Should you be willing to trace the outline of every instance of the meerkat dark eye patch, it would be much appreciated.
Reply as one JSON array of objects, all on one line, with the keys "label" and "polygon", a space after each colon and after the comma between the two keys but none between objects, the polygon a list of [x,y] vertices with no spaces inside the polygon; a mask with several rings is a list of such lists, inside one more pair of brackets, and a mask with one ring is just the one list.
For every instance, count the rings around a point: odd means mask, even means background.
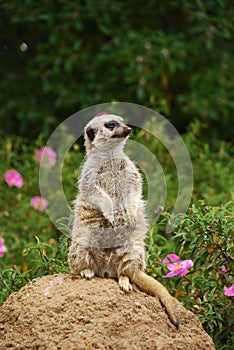
[{"label": "meerkat dark eye patch", "polygon": [[106,122],[104,125],[106,128],[110,129],[114,129],[115,127],[119,126],[119,123],[113,120],[113,121]]},{"label": "meerkat dark eye patch", "polygon": [[94,129],[90,128],[89,127],[86,131],[86,135],[88,136],[91,141],[93,141],[95,137],[95,133]]}]

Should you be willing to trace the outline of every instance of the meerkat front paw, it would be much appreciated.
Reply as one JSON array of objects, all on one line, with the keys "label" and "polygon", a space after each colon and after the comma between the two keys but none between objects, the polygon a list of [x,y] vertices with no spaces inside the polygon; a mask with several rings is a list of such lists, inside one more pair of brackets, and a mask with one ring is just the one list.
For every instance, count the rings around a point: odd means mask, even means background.
[{"label": "meerkat front paw", "polygon": [[136,226],[137,218],[137,210],[136,210],[133,208],[129,209],[128,207],[127,214],[129,225],[133,230]]},{"label": "meerkat front paw", "polygon": [[126,276],[120,276],[118,281],[119,285],[124,292],[127,292],[132,291],[132,286],[129,281],[129,278]]},{"label": "meerkat front paw", "polygon": [[136,217],[129,212],[126,208],[122,208],[121,206],[117,208],[116,208],[114,212],[115,222],[115,227],[117,228],[121,227],[122,229],[123,227],[128,231],[133,231],[136,226]]},{"label": "meerkat front paw", "polygon": [[113,228],[115,227],[114,215],[113,210],[111,211],[112,210],[103,212],[104,217],[107,219]]},{"label": "meerkat front paw", "polygon": [[131,231],[135,229],[136,225],[136,217],[137,217],[135,212],[133,210],[129,210],[129,208],[128,208],[126,209],[125,210],[125,223],[127,224],[125,224],[128,230]]},{"label": "meerkat front paw", "polygon": [[93,270],[89,269],[86,269],[80,272],[80,274],[81,276],[87,279],[91,279],[93,278],[95,274]]}]

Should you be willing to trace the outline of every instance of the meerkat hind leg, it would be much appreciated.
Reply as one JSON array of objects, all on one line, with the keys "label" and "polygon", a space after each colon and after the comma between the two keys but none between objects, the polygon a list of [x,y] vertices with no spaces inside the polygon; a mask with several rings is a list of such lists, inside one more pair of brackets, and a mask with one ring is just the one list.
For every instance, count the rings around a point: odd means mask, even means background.
[{"label": "meerkat hind leg", "polygon": [[121,275],[118,280],[119,285],[123,291],[127,292],[132,291],[132,286],[129,281],[129,278],[127,276],[123,276]]},{"label": "meerkat hind leg", "polygon": [[93,278],[95,274],[93,270],[89,269],[85,269],[81,271],[80,274],[81,276],[87,279],[91,279]]}]

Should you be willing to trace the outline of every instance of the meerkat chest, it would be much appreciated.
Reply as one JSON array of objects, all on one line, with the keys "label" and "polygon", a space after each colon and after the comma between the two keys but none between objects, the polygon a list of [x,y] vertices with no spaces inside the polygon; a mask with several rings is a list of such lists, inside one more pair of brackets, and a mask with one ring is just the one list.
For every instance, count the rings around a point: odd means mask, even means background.
[{"label": "meerkat chest", "polygon": [[115,158],[117,159],[112,159],[105,162],[100,168],[97,174],[97,185],[104,189],[111,197],[115,197],[119,198],[126,194],[130,188],[130,184],[136,179],[131,168],[126,159],[121,159]]}]

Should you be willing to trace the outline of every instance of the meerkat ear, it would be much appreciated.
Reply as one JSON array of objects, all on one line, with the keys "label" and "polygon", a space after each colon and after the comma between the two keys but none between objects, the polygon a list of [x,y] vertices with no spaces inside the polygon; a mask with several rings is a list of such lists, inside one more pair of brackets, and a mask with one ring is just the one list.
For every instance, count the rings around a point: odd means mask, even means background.
[{"label": "meerkat ear", "polygon": [[94,129],[90,128],[89,127],[86,131],[86,135],[88,136],[91,141],[93,141],[95,137],[95,133]]}]

